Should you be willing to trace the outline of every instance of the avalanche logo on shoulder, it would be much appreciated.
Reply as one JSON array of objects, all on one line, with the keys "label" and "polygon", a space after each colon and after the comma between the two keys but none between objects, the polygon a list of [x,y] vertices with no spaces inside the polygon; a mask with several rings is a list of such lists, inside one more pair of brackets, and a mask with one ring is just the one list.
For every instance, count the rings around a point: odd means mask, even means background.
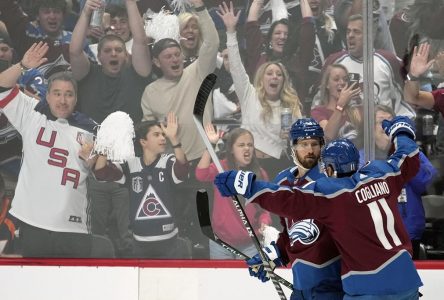
[{"label": "avalanche logo on shoulder", "polygon": [[141,201],[135,217],[136,220],[143,220],[152,219],[167,218],[172,217],[170,213],[151,185],[150,184],[144,196]]},{"label": "avalanche logo on shoulder", "polygon": [[303,245],[308,245],[314,243],[317,239],[319,237],[320,231],[317,225],[315,224],[313,219],[305,219],[303,220],[297,221],[288,226],[289,221],[287,219],[287,228],[288,234],[290,238],[290,243],[292,247],[295,242],[300,241]]}]

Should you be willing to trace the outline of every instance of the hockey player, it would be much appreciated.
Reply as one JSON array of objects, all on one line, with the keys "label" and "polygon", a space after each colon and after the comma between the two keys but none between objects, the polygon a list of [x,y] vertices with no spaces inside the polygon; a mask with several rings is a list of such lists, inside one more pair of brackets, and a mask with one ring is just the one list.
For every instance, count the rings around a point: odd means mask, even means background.
[{"label": "hockey player", "polygon": [[[178,237],[178,228],[176,219],[177,213],[177,202],[183,200],[175,197],[174,186],[188,177],[188,161],[177,136],[178,128],[177,118],[174,113],[170,112],[165,125],[156,121],[145,121],[136,126],[136,142],[140,145],[142,152],[142,157],[135,157],[123,165],[123,174],[119,170],[106,180],[117,180],[122,183],[126,182],[130,190],[130,219],[134,240],[135,257],[143,258],[191,258],[187,248],[183,244],[184,240]],[[99,156],[95,166],[97,177],[101,177],[100,170],[109,164],[105,156]],[[165,153],[167,139],[171,142],[174,153]]]},{"label": "hockey player", "polygon": [[[346,294],[343,299],[419,299],[418,288],[423,285],[411,258],[412,250],[408,235],[403,225],[397,206],[397,199],[403,186],[417,173],[419,167],[418,148],[414,140],[415,132],[412,122],[406,117],[399,116],[390,121],[384,120],[382,126],[394,144],[396,150],[387,161],[379,160],[370,162],[358,171],[359,153],[355,146],[347,139],[334,140],[325,147],[321,156],[328,176],[337,178],[321,178],[301,188],[295,187],[291,188],[255,180],[254,174],[240,171],[230,171],[222,173],[216,177],[215,182],[222,195],[229,196],[239,194],[248,198],[248,202],[258,203],[265,209],[287,218],[314,218],[320,221],[327,227],[341,254],[341,270],[343,287]],[[279,252],[273,247],[267,255],[279,265],[281,260]]]},{"label": "hockey player", "polygon": [[[315,219],[281,218],[283,229],[275,245],[268,246],[269,248],[276,247],[281,254],[282,264],[292,263],[294,291],[291,296],[290,300],[303,299],[326,299],[331,300],[343,298],[343,293],[340,275],[340,256],[331,236],[323,224]],[[320,170],[318,163],[321,152],[321,148],[324,144],[324,133],[322,128],[313,118],[302,118],[293,123],[289,135],[291,142],[292,157],[295,165],[284,170],[277,175],[274,182],[284,186],[301,186],[325,176]],[[265,270],[260,266],[261,262],[259,254],[246,261],[250,266],[250,274],[264,281],[268,281]]]}]

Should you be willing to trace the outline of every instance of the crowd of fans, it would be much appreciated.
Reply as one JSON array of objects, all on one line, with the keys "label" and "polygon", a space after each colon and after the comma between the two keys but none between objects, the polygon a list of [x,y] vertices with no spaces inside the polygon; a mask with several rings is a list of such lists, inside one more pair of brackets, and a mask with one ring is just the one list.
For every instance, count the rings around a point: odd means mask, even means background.
[{"label": "crowd of fans", "polygon": [[[200,84],[208,74],[215,73],[218,77],[215,88],[205,109],[204,122],[207,134],[227,168],[254,170],[264,179],[274,179],[278,172],[293,165],[288,140],[289,125],[302,117],[313,117],[324,128],[326,142],[339,138],[349,138],[359,149],[363,148],[364,125],[363,106],[363,84],[366,77],[363,69],[364,43],[362,9],[364,0],[247,0],[193,0],[174,1],[164,0],[1,0],[0,5],[0,72],[19,64],[21,74],[16,82],[20,90],[35,101],[36,110],[47,102],[50,80],[64,72],[75,80],[76,111],[86,115],[99,124],[112,112],[121,111],[128,113],[136,127],[136,160],[118,164],[98,158],[86,180],[88,205],[84,208],[87,218],[82,220],[90,238],[91,257],[156,258],[225,258],[230,257],[217,243],[210,243],[200,230],[195,201],[196,191],[204,187],[210,194],[215,232],[248,254],[255,252],[248,242],[248,234],[237,220],[234,208],[223,205],[218,192],[213,190],[211,182],[217,173],[193,120],[193,107]],[[429,106],[421,107],[403,93],[405,81],[418,81],[422,91],[434,91],[444,84],[443,0],[374,1],[374,75],[375,133],[377,158],[386,158],[391,147],[380,132],[380,114],[390,118],[403,115],[415,120],[418,128],[417,141],[422,150],[423,180],[407,186],[407,190],[420,186],[419,191],[408,192],[399,200],[401,213],[420,215],[419,228],[412,229],[411,241],[418,246],[426,222],[420,196],[426,193],[442,195],[444,140],[443,116]],[[28,236],[39,229],[49,232],[64,232],[69,240],[70,230],[49,227],[14,214],[14,197],[17,181],[22,180],[22,150],[26,155],[25,141],[3,112],[7,95],[2,93],[0,101],[0,253],[19,256],[72,257],[76,253],[62,247],[55,251],[27,252],[20,229],[26,227]],[[414,46],[430,43],[428,70],[422,74],[411,74],[409,69]],[[250,203],[248,214],[260,237],[269,226],[280,226],[273,216]],[[38,63],[30,59],[32,44],[46,42],[45,60]],[[102,25],[92,27],[90,19],[103,8]],[[48,187],[45,203],[58,202]],[[147,36],[148,26],[159,27],[156,36]],[[153,24],[154,16],[163,16],[164,24]],[[407,229],[411,224],[407,215],[403,215]],[[121,170],[109,177],[110,168]],[[32,243],[43,243],[44,239],[33,238]],[[47,182],[49,187],[60,182]],[[406,207],[411,201],[419,204]],[[44,169],[38,176],[46,177]],[[178,16],[172,20],[168,15]]]}]

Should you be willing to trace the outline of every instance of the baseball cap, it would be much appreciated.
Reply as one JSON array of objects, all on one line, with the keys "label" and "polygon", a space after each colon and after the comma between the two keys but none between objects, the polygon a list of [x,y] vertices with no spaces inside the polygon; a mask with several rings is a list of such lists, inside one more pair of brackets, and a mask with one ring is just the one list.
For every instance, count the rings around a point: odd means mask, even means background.
[{"label": "baseball cap", "polygon": [[151,51],[153,57],[158,57],[161,52],[165,49],[172,47],[179,47],[177,48],[181,49],[181,47],[179,43],[175,40],[171,38],[165,38],[155,42]]},{"label": "baseball cap", "polygon": [[2,43],[6,44],[11,47],[12,47],[12,44],[10,39],[8,33],[4,32],[5,31],[0,30],[0,43]]}]

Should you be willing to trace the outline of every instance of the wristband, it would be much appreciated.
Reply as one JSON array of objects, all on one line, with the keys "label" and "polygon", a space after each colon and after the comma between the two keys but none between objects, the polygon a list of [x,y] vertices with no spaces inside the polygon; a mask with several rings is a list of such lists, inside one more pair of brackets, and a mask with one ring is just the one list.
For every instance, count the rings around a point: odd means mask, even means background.
[{"label": "wristband", "polygon": [[179,142],[178,144],[174,145],[172,145],[173,150],[174,149],[177,148],[179,148],[183,145]]},{"label": "wristband", "polygon": [[19,63],[19,64],[21,72],[21,74],[23,74],[30,69],[32,68],[30,68],[25,66],[22,62],[21,60]]},{"label": "wristband", "polygon": [[408,81],[419,81],[420,79],[421,78],[412,75],[408,73],[406,76]]},{"label": "wristband", "polygon": [[340,106],[341,105],[336,105],[335,109],[341,112],[343,111],[344,107]]}]

